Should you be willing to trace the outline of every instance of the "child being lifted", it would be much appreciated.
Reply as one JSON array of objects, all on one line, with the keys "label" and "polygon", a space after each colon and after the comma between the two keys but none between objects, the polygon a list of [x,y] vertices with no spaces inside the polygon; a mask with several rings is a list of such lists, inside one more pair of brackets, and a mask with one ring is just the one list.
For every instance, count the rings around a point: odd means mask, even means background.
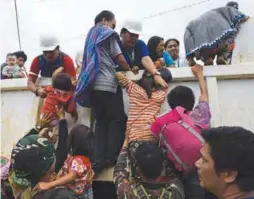
[{"label": "child being lifted", "polygon": [[58,108],[64,107],[64,110],[68,113],[70,113],[74,120],[76,122],[78,118],[78,114],[76,108],[76,104],[73,97],[74,93],[74,87],[70,77],[67,73],[60,72],[56,72],[52,77],[52,86],[47,86],[49,87],[44,88],[44,91],[47,95],[43,106],[41,110],[41,118],[47,116],[49,119],[49,126],[53,127],[57,125],[58,124],[57,109]]}]

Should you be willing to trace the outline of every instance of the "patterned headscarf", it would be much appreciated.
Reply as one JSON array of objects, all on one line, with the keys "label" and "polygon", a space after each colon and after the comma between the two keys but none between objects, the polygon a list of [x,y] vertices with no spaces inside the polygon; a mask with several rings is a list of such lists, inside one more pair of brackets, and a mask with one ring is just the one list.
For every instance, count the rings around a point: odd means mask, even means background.
[{"label": "patterned headscarf", "polygon": [[48,139],[41,137],[37,135],[30,135],[22,138],[13,149],[11,157],[11,162],[12,178],[18,185],[25,186],[32,186],[36,184],[49,170],[52,166],[54,162],[55,158],[55,153],[54,144],[50,143]]},{"label": "patterned headscarf", "polygon": [[100,69],[100,47],[101,43],[111,36],[117,38],[115,39],[120,40],[119,37],[115,31],[111,28],[100,23],[98,23],[98,24],[91,28],[86,38],[83,59],[81,72],[78,79],[75,95],[76,102],[81,106],[86,107],[91,107],[91,105],[89,99],[89,93],[88,91],[90,87],[94,82],[96,78],[96,76]]}]

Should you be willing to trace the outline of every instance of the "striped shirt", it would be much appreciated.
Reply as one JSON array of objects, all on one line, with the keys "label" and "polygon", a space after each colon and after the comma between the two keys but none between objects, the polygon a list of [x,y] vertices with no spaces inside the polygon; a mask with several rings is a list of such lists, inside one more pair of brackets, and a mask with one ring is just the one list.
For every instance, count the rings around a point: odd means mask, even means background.
[{"label": "striped shirt", "polygon": [[149,98],[146,92],[143,88],[131,81],[124,77],[119,81],[123,87],[125,87],[129,97],[130,104],[126,131],[126,135],[128,138],[129,143],[133,141],[150,141],[154,140],[154,136],[151,132],[151,125],[155,120],[156,116],[159,114],[161,106],[165,99],[167,93],[167,89],[163,89],[157,90],[153,92],[151,98]]}]

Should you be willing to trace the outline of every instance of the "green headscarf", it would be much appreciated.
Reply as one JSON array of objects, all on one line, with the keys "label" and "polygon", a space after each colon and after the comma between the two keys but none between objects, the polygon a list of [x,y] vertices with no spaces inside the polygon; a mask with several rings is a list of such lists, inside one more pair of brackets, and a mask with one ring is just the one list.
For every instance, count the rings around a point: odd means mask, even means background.
[{"label": "green headscarf", "polygon": [[20,186],[34,186],[49,170],[52,166],[54,162],[55,158],[55,151],[54,146],[47,138],[41,137],[38,135],[30,135],[22,138],[13,149],[11,157],[11,170],[13,171],[12,176],[13,180]]}]

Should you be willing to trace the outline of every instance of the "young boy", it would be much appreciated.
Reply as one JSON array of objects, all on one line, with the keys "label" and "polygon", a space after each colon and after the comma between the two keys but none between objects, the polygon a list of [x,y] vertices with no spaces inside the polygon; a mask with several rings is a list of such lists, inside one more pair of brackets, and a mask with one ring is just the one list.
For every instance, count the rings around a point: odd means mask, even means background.
[{"label": "young boy", "polygon": [[58,119],[57,112],[58,108],[63,107],[65,111],[71,114],[75,121],[76,122],[78,118],[77,110],[76,109],[76,105],[73,96],[74,92],[73,89],[73,85],[70,76],[66,73],[61,72],[54,75],[53,74],[52,81],[52,86],[49,86],[44,89],[44,93],[48,93],[41,111],[41,118],[46,115],[50,116],[49,118],[50,122],[49,123],[52,128],[58,124]]},{"label": "young boy", "polygon": [[24,78],[25,76],[25,75],[22,70],[17,64],[17,59],[16,55],[13,54],[9,54],[7,58],[7,66],[4,67],[2,73],[2,75],[4,78],[5,79],[20,78]]},{"label": "young boy", "polygon": [[[201,94],[198,105],[193,109],[195,102],[195,97],[192,90],[185,86],[177,86],[169,93],[168,98],[168,103],[171,109],[169,112],[162,116],[158,117],[151,127],[152,131],[155,135],[159,135],[164,125],[175,122],[175,114],[177,114],[176,107],[183,107],[194,123],[194,124],[203,128],[208,128],[210,125],[210,121],[211,117],[210,110],[208,102],[208,92],[206,84],[203,73],[202,66],[198,65],[191,68],[194,75],[198,78]],[[199,185],[197,177],[197,173],[194,171],[183,178],[184,186],[185,186],[186,198],[191,199],[198,198],[203,199],[205,193],[203,189]]]}]

